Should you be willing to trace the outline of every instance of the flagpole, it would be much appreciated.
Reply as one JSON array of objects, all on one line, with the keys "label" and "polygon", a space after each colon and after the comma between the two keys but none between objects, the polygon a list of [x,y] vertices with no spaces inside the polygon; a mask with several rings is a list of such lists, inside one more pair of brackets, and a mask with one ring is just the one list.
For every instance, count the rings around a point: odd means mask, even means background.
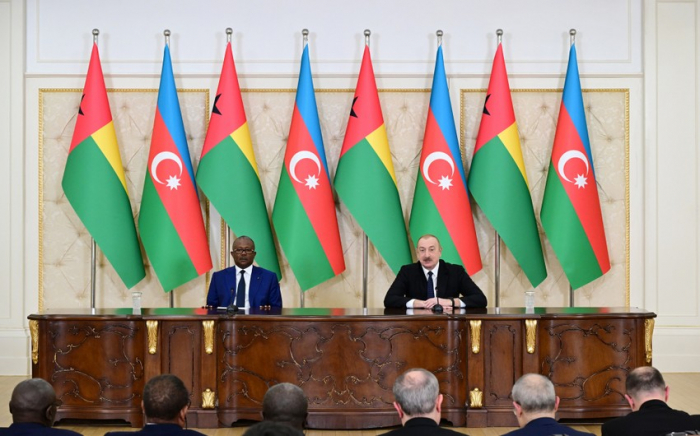
[{"label": "flagpole", "polygon": [[[500,307],[500,263],[501,255],[500,251],[501,245],[501,240],[500,236],[497,231],[494,231],[495,235],[495,243],[494,254],[495,258],[494,267],[494,277],[495,299],[495,307]],[[501,44],[502,40],[503,30],[498,28],[496,32],[497,38],[497,47]]]},{"label": "flagpole", "polygon": [[[368,307],[367,301],[368,297],[368,257],[369,243],[368,238],[366,232],[363,232],[363,248],[362,281],[363,311],[367,311]],[[370,44],[370,40],[371,32],[369,29],[365,29],[363,33],[365,38],[365,45],[369,48]]]},{"label": "flagpole", "polygon": [[[230,255],[229,250],[231,246],[231,228],[227,224],[224,243],[226,248],[224,252],[225,252],[224,266],[227,268],[230,266]],[[233,30],[229,27],[225,29],[226,35],[227,44],[231,43]]]},{"label": "flagpole", "polygon": [[[165,44],[167,46],[169,46],[171,33],[169,29],[165,29],[163,32]],[[170,308],[174,308],[174,289],[171,289],[169,293],[169,306]]]},{"label": "flagpole", "polygon": [[[90,302],[90,306],[93,311],[96,309],[96,252],[97,250],[96,243],[93,237],[91,237],[91,281]],[[98,43],[99,29],[96,28],[92,30],[93,42],[96,46]]]},{"label": "flagpole", "polygon": [[[569,284],[569,306],[571,307],[575,307],[574,292],[573,288],[572,287],[570,282]],[[576,30],[577,29],[570,29],[569,33],[570,35],[570,47],[574,45],[575,44]]]}]

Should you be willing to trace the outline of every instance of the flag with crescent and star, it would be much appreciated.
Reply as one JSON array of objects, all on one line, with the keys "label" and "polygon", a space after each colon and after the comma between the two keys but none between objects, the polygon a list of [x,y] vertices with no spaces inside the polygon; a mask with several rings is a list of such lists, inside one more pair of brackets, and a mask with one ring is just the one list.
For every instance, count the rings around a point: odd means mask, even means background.
[{"label": "flag with crescent and star", "polygon": [[165,49],[152,137],[146,172],[139,218],[139,229],[143,244],[149,259],[164,290],[168,292],[208,271],[212,266],[204,223],[177,94],[168,44]]},{"label": "flag with crescent and star", "polygon": [[422,235],[431,234],[437,236],[442,246],[442,258],[449,262],[463,265],[471,276],[482,269],[482,264],[468,194],[465,174],[458,142],[444,66],[442,46],[438,47],[429,108],[410,218],[410,232],[415,243]]},{"label": "flag with crescent and star", "polygon": [[540,238],[528,183],[511,96],[502,48],[500,43],[495,55],[490,79],[468,179],[469,189],[476,202],[500,236],[519,264],[533,287],[537,287],[547,276]]},{"label": "flag with crescent and star", "polygon": [[330,178],[322,137],[309,60],[308,45],[303,50],[297,91],[287,145],[272,217],[277,237],[293,272],[302,290],[307,290],[343,272],[345,266]]},{"label": "flag with crescent and star", "polygon": [[365,46],[361,67],[335,177],[335,186],[340,198],[391,269],[396,274],[402,266],[412,262],[411,251],[397,185],[396,178],[370,56],[369,46]]},{"label": "flag with crescent and star", "polygon": [[84,225],[128,289],[134,286],[146,275],[127,189],[125,174],[120,154],[99,57],[98,47],[94,43],[84,89],[62,181],[62,186],[67,199]]},{"label": "flag with crescent and star", "polygon": [[588,133],[577,63],[576,49],[573,44],[570,49],[569,60],[558,120],[540,216],[543,227],[569,281],[574,290],[598,278],[610,270],[610,263]]},{"label": "flag with crescent and star", "polygon": [[250,236],[256,244],[256,262],[262,267],[274,272],[281,280],[281,272],[260,179],[236,71],[230,41],[227,45],[219,83],[195,181],[228,225],[237,236]]}]

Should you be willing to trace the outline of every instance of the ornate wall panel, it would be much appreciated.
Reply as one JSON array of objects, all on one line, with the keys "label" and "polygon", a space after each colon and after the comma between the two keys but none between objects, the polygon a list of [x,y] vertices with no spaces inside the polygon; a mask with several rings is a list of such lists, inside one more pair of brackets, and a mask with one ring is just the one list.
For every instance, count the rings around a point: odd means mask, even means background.
[{"label": "ornate wall panel", "polygon": [[[41,234],[40,297],[44,308],[89,306],[90,238],[65,198],[60,185],[81,92],[77,90],[43,90],[40,94],[40,178]],[[613,270],[601,279],[576,291],[576,304],[584,306],[625,306],[629,300],[628,290],[627,133],[628,93],[624,90],[585,91],[584,98]],[[405,218],[408,222],[430,94],[426,89],[381,90],[380,97]],[[290,90],[245,90],[243,96],[264,192],[269,212],[274,204],[296,91]],[[513,98],[535,210],[539,213],[561,94],[554,90],[515,90]],[[157,93],[152,90],[110,91],[110,102],[121,150],[134,212],[138,213]],[[306,307],[362,307],[362,232],[343,204],[337,200],[339,221],[347,268],[344,273],[306,292]],[[327,158],[332,178],[335,173],[353,94],[353,90],[317,90],[316,96]],[[206,129],[208,93],[200,89],[179,93],[193,163],[196,167]],[[465,166],[470,162],[484,98],[484,90],[461,90],[461,135]],[[568,304],[568,282],[543,236],[549,278],[537,289],[536,304],[544,306],[563,306]],[[98,256],[97,307],[121,307],[130,305],[130,297],[104,256]],[[501,283],[501,306],[523,306],[522,292],[530,285],[506,249],[502,250]],[[474,278],[493,303],[493,230],[479,209],[475,208],[477,230],[484,267]],[[370,243],[368,307],[382,307],[383,295],[395,276]],[[182,307],[201,306],[206,292],[208,275],[192,281],[176,291],[176,305]],[[143,307],[168,306],[168,300],[149,266],[146,279],[134,289],[143,291]],[[299,307],[300,289],[280,249],[283,273],[282,290],[286,307]],[[215,259],[228,248],[221,246],[211,246]],[[222,227],[215,223],[209,232],[222,232]]]}]

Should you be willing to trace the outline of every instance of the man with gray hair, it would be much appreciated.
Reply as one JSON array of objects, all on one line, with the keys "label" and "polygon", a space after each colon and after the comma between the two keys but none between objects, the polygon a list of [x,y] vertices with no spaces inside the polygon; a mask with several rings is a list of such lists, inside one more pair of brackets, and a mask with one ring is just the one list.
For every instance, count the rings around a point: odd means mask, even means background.
[{"label": "man with gray hair", "polygon": [[443,397],[439,392],[438,381],[434,374],[423,369],[410,369],[398,377],[394,383],[393,390],[395,398],[394,406],[397,411],[403,427],[385,434],[381,436],[414,436],[431,435],[448,436],[462,434],[448,429],[440,428],[441,408]]},{"label": "man with gray hair", "polygon": [[291,426],[300,430],[304,428],[304,424],[308,414],[308,401],[303,391],[299,386],[289,383],[279,383],[269,388],[263,398],[262,409],[262,413],[264,421],[271,421]]},{"label": "man with gray hair", "polygon": [[656,436],[670,434],[697,434],[693,432],[700,430],[700,415],[690,415],[683,411],[673,409],[667,405],[669,394],[669,388],[658,370],[650,366],[635,368],[628,375],[625,383],[626,393],[625,398],[633,411],[626,416],[611,420],[602,425],[602,436],[625,436],[629,435],[640,436]]},{"label": "man with gray hair", "polygon": [[524,375],[517,380],[512,389],[512,396],[515,415],[521,428],[503,436],[531,436],[554,435],[581,436],[592,436],[592,434],[578,431],[557,422],[555,416],[559,403],[559,398],[556,394],[552,382],[545,376],[538,374],[531,373]]}]

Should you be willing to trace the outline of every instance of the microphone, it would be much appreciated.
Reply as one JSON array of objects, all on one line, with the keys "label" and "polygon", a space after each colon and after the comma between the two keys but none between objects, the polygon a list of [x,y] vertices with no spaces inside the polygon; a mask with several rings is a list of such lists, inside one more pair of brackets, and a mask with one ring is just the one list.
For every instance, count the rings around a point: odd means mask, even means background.
[{"label": "microphone", "polygon": [[439,300],[437,296],[438,294],[438,290],[436,285],[434,289],[435,292],[437,304],[432,307],[432,312],[437,314],[441,314],[445,311],[444,310],[443,306],[439,304]]},{"label": "microphone", "polygon": [[230,303],[226,308],[226,312],[229,313],[234,313],[238,311],[238,307],[234,304],[235,299],[234,298],[234,288],[231,288],[231,293],[230,291],[231,299]]}]

